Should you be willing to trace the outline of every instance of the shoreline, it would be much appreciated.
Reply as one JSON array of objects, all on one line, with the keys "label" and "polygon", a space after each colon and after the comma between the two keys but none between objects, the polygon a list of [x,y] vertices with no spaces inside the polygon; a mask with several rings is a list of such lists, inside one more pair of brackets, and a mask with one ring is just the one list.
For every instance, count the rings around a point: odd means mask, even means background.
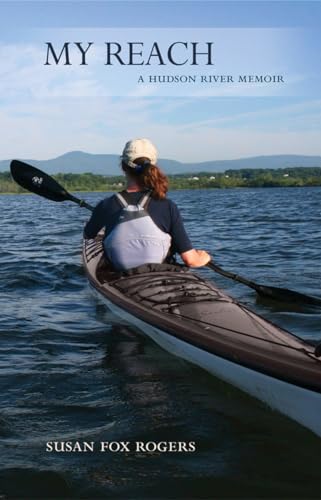
[{"label": "shoreline", "polygon": [[[215,186],[211,187],[207,186],[201,187],[202,186],[189,187],[175,188],[169,189],[169,192],[173,191],[206,190],[223,190],[246,189],[286,189],[293,188],[297,189],[304,188],[316,188],[321,187],[321,182],[320,184],[310,185],[311,184],[302,185],[284,186],[280,185],[276,186],[225,186],[219,187]],[[101,190],[97,189],[91,190],[84,190],[70,190],[70,193],[114,193],[122,191],[120,190]],[[29,195],[36,194],[28,191],[22,192],[1,192],[0,190],[0,195]]]},{"label": "shoreline", "polygon": [[[190,174],[181,174],[177,175],[169,174],[167,176],[170,191],[181,190],[224,189],[247,188],[268,188],[291,187],[312,187],[321,186],[321,167],[288,167],[279,169],[253,169],[227,170],[224,172],[213,173],[209,172],[201,172]],[[80,174],[72,173],[59,173],[48,176],[55,180],[66,190],[70,192],[116,192],[125,188],[125,180],[123,175],[111,176],[104,176],[100,174],[84,173]],[[0,172],[0,194],[19,194],[25,192],[22,188],[17,186],[9,172]]]}]

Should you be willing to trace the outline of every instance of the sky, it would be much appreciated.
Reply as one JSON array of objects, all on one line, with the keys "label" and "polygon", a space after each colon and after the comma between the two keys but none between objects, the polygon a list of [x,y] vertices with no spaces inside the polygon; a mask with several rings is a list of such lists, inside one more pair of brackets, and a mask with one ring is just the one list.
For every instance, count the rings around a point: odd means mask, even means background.
[{"label": "sky", "polygon": [[[321,155],[321,79],[320,58],[321,4],[317,1],[169,1],[53,1],[12,1],[0,1],[0,160],[13,158],[48,159],[75,150],[97,153],[120,154],[125,142],[133,137],[149,137],[156,145],[161,157],[187,162],[230,159],[260,155],[281,154]],[[144,55],[136,57],[139,62],[147,60],[153,41],[157,40],[163,55],[173,41],[196,41],[200,44],[213,40],[214,66],[207,67],[200,56],[200,66],[147,65],[105,65],[106,50],[105,41],[116,41],[126,48],[128,41],[144,42]],[[59,64],[44,65],[48,40],[52,43],[58,54],[65,41],[70,41],[71,66]],[[276,84],[266,83],[238,82],[239,75],[281,75],[284,81]],[[149,75],[166,76],[195,76],[195,83],[149,83]],[[79,66],[80,54],[74,44],[77,40],[86,48],[88,41],[94,42],[87,54],[87,66]],[[200,83],[202,76],[231,75],[233,82]],[[191,43],[187,46],[177,45],[175,54],[180,62],[191,55]],[[144,83],[138,83],[138,76],[143,76]]]}]

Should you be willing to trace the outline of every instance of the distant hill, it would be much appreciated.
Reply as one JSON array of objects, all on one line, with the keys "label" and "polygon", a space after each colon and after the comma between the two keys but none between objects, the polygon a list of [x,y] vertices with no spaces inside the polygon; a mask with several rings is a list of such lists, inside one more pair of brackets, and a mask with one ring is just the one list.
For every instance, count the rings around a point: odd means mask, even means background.
[{"label": "distant hill", "polygon": [[[233,169],[252,168],[269,168],[306,167],[321,167],[321,156],[283,155],[271,155],[237,159],[233,160],[216,160],[203,162],[183,163],[178,161],[167,159],[160,159],[159,164],[167,174],[177,174],[207,172],[222,172]],[[72,151],[53,159],[45,160],[38,160],[19,158],[14,158],[22,160],[43,170],[49,174],[64,173],[81,173],[90,172],[95,174],[110,175],[117,175],[120,173],[119,162],[119,156],[114,154],[92,154],[79,151]],[[0,171],[8,171],[11,159],[0,161]]]}]

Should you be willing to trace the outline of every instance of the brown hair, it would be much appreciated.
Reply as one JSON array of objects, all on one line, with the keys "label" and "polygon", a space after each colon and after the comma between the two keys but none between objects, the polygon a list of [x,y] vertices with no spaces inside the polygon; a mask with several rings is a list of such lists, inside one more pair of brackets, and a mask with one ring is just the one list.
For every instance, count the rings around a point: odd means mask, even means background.
[{"label": "brown hair", "polygon": [[122,162],[122,168],[124,172],[134,179],[141,188],[146,188],[151,190],[152,194],[151,196],[155,199],[164,199],[168,190],[169,182],[167,176],[162,172],[158,166],[150,164],[147,158],[142,157],[135,160],[134,162],[138,168],[136,169],[128,166],[126,163]]}]

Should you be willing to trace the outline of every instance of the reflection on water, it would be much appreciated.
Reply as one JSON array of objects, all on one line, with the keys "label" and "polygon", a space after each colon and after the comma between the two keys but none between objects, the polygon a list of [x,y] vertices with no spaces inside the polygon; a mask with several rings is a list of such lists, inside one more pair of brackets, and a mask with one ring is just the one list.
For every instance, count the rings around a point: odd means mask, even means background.
[{"label": "reflection on water", "polygon": [[[313,434],[232,387],[185,362],[166,353],[134,328],[117,318],[91,294],[84,276],[80,256],[81,232],[87,213],[69,204],[56,204],[31,196],[1,196],[0,207],[4,235],[1,256],[0,305],[1,309],[0,342],[0,494],[18,498],[263,498],[315,498],[320,496],[320,442]],[[261,283],[284,287],[319,296],[320,274],[320,188],[306,189],[284,189],[174,192],[173,197],[181,207],[195,245],[209,249],[221,266]],[[257,300],[254,292],[204,269],[203,274],[274,322],[315,343],[320,339],[320,311],[286,307]],[[45,451],[46,442],[54,440],[121,441],[196,441],[196,453],[99,453],[49,453]],[[93,204],[99,200],[101,194],[89,194],[86,198]]]}]

